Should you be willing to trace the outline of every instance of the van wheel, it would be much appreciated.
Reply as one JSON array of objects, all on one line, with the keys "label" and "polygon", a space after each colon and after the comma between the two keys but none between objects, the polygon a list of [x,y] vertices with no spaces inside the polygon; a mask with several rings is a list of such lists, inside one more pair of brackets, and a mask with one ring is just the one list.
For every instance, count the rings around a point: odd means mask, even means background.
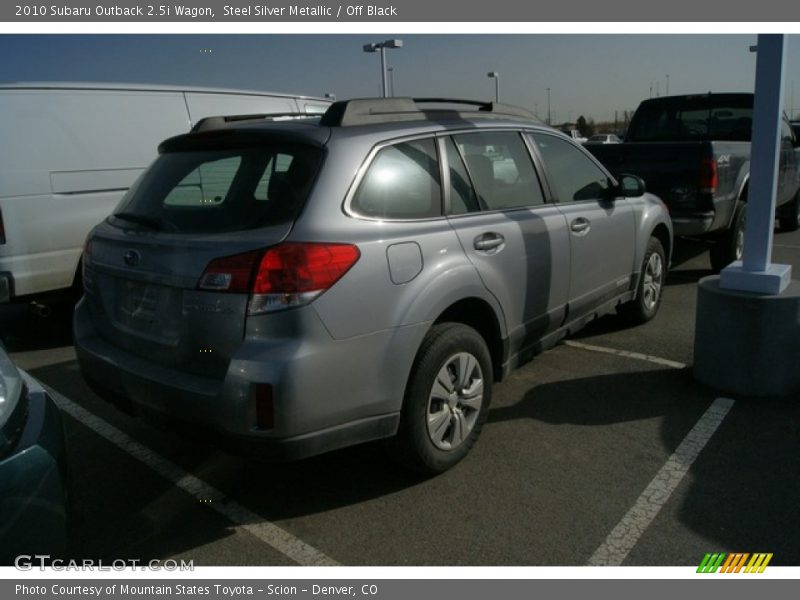
[{"label": "van wheel", "polygon": [[407,467],[426,474],[437,474],[447,470],[465,457],[477,439],[487,416],[492,392],[492,363],[485,340],[472,328],[459,323],[442,323],[434,326],[425,337],[415,360],[408,383],[398,433],[388,444],[390,455]]},{"label": "van wheel", "polygon": [[648,242],[642,266],[635,298],[621,306],[618,311],[621,316],[632,324],[642,324],[652,319],[658,311],[662,300],[664,283],[666,276],[666,256],[661,242],[655,237],[651,237]]},{"label": "van wheel", "polygon": [[711,266],[714,272],[718,272],[734,261],[741,260],[743,254],[745,225],[746,221],[746,204],[740,201],[737,205],[731,228],[723,233],[718,240],[711,248],[709,253]]},{"label": "van wheel", "polygon": [[800,189],[791,202],[790,202],[784,206],[779,217],[779,226],[782,231],[791,232],[798,230],[800,226]]}]

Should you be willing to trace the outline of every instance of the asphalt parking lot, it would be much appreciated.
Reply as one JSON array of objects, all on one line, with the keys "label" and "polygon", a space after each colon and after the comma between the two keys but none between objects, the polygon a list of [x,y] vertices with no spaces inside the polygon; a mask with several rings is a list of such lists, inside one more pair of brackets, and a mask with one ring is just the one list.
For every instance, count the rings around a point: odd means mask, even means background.
[{"label": "asphalt parking lot", "polygon": [[[206,443],[152,428],[109,407],[86,387],[78,372],[65,311],[43,321],[6,306],[0,313],[0,327],[13,360],[58,393],[58,400],[65,413],[74,506],[74,532],[69,557],[111,560],[122,558],[182,558],[200,565],[277,565],[306,564],[381,565],[698,565],[706,552],[772,552],[772,565],[800,565],[800,398],[758,399],[724,397],[694,382],[691,372],[697,279],[709,274],[707,257],[697,245],[683,244],[668,280],[660,315],[643,327],[627,328],[615,316],[601,318],[571,340],[544,354],[497,386],[488,422],[476,447],[465,461],[442,476],[426,480],[396,468],[375,444],[357,447],[292,464],[271,464],[226,453]],[[800,278],[800,232],[775,234],[774,261],[792,263],[795,278]]]}]

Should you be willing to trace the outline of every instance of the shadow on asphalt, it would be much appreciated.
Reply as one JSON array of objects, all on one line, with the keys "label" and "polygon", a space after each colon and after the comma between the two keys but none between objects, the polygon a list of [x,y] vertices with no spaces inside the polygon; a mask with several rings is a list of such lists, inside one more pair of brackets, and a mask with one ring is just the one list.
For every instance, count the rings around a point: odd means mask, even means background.
[{"label": "shadow on asphalt", "polygon": [[[672,270],[684,264],[695,259],[708,252],[709,248],[709,244],[705,242],[696,240],[692,240],[681,238],[676,238],[674,244],[674,249],[672,255]],[[708,256],[704,258],[710,271],[710,266],[708,262]]]},{"label": "shadow on asphalt", "polygon": [[670,451],[674,450],[711,401],[707,394],[699,392],[689,368],[618,373],[584,378],[567,379],[534,387],[516,404],[492,409],[488,419],[490,423],[521,419],[533,419],[553,425],[569,424],[593,427],[657,418],[665,418],[662,430],[662,442]]},{"label": "shadow on asphalt", "polygon": [[665,282],[665,286],[670,286],[692,284],[698,283],[702,278],[716,274],[710,269],[688,269],[686,270],[679,270],[670,272]]},{"label": "shadow on asphalt", "polygon": [[[800,565],[800,422],[800,395],[782,399],[739,399],[693,465],[685,481],[689,486],[678,510],[680,522],[708,542],[707,552],[774,552],[773,565]],[[531,418],[552,425],[570,424],[588,427],[595,427],[662,417],[661,442],[671,453],[679,445],[716,394],[693,381],[691,369],[620,373],[548,383],[530,389],[519,402],[511,406],[493,409],[489,416],[489,423]],[[700,557],[675,554],[665,548],[660,565],[696,565]],[[639,561],[635,548],[626,564],[652,564],[653,555],[643,551]]]},{"label": "shadow on asphalt", "polygon": [[777,566],[800,566],[800,434],[800,396],[782,399],[739,399],[723,423],[693,465],[689,492],[680,509],[680,520],[689,527],[717,545],[708,551],[723,549],[732,552],[774,552],[771,564]]}]

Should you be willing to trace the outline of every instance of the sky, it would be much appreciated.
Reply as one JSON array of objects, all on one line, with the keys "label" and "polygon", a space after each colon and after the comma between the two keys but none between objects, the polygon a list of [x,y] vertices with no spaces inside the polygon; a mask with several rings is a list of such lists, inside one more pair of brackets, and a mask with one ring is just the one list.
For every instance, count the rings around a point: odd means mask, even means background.
[{"label": "sky", "polygon": [[[73,81],[151,83],[225,87],[319,96],[333,92],[339,99],[380,95],[380,57],[361,50],[364,44],[394,38],[403,39],[403,48],[387,50],[387,63],[393,70],[394,94],[422,97],[455,97],[482,100],[494,99],[495,81],[486,76],[489,71],[499,72],[500,101],[529,108],[545,119],[547,115],[547,87],[550,91],[551,123],[574,121],[581,115],[599,121],[612,121],[651,96],[670,94],[753,90],[756,57],[748,48],[756,43],[756,34],[733,35],[711,34],[585,35],[581,34],[471,35],[460,34],[370,35],[311,34],[295,35],[202,35],[178,33],[157,35],[0,35],[0,83],[43,81]],[[800,114],[800,35],[790,35],[785,80],[785,110]]]}]

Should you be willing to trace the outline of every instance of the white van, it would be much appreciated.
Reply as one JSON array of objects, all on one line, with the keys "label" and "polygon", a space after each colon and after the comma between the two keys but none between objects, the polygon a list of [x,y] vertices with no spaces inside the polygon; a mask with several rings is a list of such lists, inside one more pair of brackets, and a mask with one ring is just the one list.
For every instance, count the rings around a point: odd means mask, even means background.
[{"label": "white van", "polygon": [[90,229],[106,217],[141,172],[156,157],[158,144],[168,137],[188,131],[199,119],[214,115],[279,113],[322,113],[330,103],[327,99],[249,91],[146,85],[65,83],[0,85],[0,269],[0,302],[72,287],[77,281],[82,244]]}]

